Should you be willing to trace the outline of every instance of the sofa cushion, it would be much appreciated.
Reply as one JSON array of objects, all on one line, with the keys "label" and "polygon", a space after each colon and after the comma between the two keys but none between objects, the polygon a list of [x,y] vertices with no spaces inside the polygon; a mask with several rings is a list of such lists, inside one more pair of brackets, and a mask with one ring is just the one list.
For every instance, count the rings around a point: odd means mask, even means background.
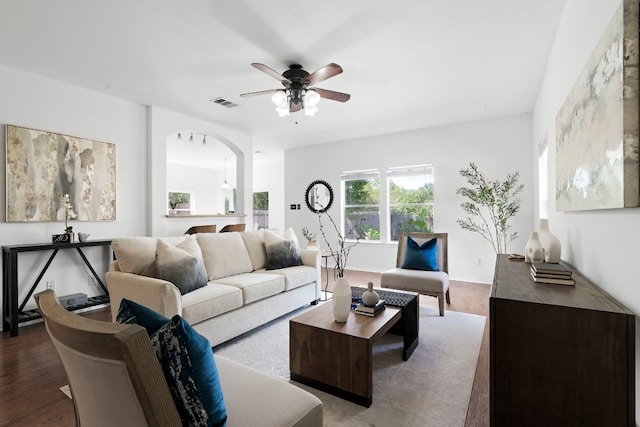
[{"label": "sofa cushion", "polygon": [[207,273],[208,279],[213,280],[234,275],[251,272],[253,269],[251,260],[240,233],[201,233],[196,235],[198,243],[202,251],[204,263]]},{"label": "sofa cushion", "polygon": [[207,285],[207,276],[202,258],[201,251],[195,239],[195,236],[190,235],[182,242],[176,246],[170,244],[159,238],[157,244],[155,265],[157,278],[171,282],[179,289],[182,295]]},{"label": "sofa cushion", "polygon": [[302,261],[300,257],[300,250],[295,232],[289,227],[282,236],[267,230],[264,235],[266,249],[267,261],[266,269],[271,270],[295,266],[302,265]]},{"label": "sofa cushion", "polygon": [[278,274],[283,276],[285,280],[285,290],[289,290],[297,288],[313,282],[316,280],[316,269],[309,266],[302,265],[300,266],[296,266],[274,270],[268,270],[264,269],[254,272],[254,274],[259,273],[265,273]]},{"label": "sofa cushion", "polygon": [[285,281],[283,276],[278,274],[258,273],[253,272],[219,279],[214,282],[217,284],[221,284],[238,287],[242,292],[243,296],[243,302],[245,305],[280,293],[285,290]]},{"label": "sofa cushion", "polygon": [[183,425],[196,426],[225,426],[227,414],[215,360],[208,340],[197,333],[184,319],[177,315],[170,320],[151,309],[123,298],[116,319],[117,323],[138,324],[145,328],[150,335],[151,342],[159,361],[170,391]]},{"label": "sofa cushion", "polygon": [[253,270],[265,269],[267,261],[264,237],[265,230],[261,229],[261,230],[242,232],[241,235],[252,262]]},{"label": "sofa cushion", "polygon": [[[158,238],[154,237],[123,237],[112,240],[112,247],[119,266],[120,270],[124,272],[153,277],[155,274],[155,259],[157,242]],[[172,237],[162,238],[165,242],[176,245],[184,240],[185,236]]]},{"label": "sofa cushion", "polygon": [[182,315],[189,323],[193,325],[203,321],[233,310],[243,306],[243,301],[242,291],[238,287],[219,284],[210,283],[204,287],[187,294],[182,297]]}]

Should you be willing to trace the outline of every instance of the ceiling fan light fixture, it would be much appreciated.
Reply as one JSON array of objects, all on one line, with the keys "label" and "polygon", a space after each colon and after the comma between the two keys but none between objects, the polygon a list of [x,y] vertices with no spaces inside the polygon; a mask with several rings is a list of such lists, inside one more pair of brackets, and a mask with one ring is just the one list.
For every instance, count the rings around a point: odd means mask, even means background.
[{"label": "ceiling fan light fixture", "polygon": [[318,110],[318,108],[314,106],[310,107],[306,107],[304,108],[305,114],[305,116],[313,117]]},{"label": "ceiling fan light fixture", "polygon": [[278,113],[279,117],[284,117],[289,116],[290,112],[288,105],[283,106],[285,107],[276,107],[275,111]]},{"label": "ceiling fan light fixture", "polygon": [[[320,96],[316,91],[312,89],[308,89],[305,93],[304,98],[304,105],[305,109],[310,107],[314,107],[318,104],[320,100]],[[317,112],[317,107],[316,110]]]},{"label": "ceiling fan light fixture", "polygon": [[287,107],[288,107],[288,97],[284,90],[277,91],[279,92],[274,93],[271,99],[275,106],[280,108]]}]

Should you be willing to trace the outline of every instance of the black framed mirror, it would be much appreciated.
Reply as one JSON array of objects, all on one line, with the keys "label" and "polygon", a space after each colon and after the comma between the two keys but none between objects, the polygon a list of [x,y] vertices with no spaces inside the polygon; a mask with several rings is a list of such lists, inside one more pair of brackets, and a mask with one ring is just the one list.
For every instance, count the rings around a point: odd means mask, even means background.
[{"label": "black framed mirror", "polygon": [[310,211],[317,213],[323,213],[329,210],[333,202],[334,196],[332,188],[326,181],[320,180],[314,180],[307,188],[305,194],[305,202]]}]

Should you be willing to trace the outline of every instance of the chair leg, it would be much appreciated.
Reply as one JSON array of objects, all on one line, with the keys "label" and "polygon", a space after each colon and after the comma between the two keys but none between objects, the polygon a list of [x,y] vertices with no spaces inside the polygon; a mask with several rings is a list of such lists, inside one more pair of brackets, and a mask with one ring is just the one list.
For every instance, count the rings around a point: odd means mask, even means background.
[{"label": "chair leg", "polygon": [[449,288],[448,290],[447,288],[446,295],[446,303],[449,304],[451,303],[450,298]]},{"label": "chair leg", "polygon": [[445,297],[444,293],[439,293],[437,299],[438,297],[439,310],[439,314],[440,316],[444,316],[444,297]]}]

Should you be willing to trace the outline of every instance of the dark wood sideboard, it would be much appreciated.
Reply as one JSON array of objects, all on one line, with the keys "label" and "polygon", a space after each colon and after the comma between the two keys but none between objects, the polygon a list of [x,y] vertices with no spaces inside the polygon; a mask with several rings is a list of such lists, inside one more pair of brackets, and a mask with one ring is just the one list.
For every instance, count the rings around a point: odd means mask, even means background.
[{"label": "dark wood sideboard", "polygon": [[508,255],[498,255],[490,301],[490,426],[635,426],[635,318],[631,311],[572,269],[576,285],[568,286],[536,283],[531,279],[529,263],[508,260]]}]

